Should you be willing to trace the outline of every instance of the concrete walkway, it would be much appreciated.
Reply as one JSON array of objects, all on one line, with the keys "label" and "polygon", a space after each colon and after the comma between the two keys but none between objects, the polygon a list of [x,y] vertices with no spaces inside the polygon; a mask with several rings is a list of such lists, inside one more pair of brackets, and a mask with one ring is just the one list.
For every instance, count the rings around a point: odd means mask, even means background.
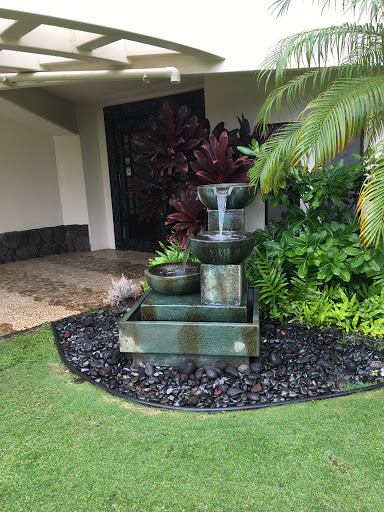
[{"label": "concrete walkway", "polygon": [[111,278],[118,279],[123,274],[137,285],[144,279],[144,271],[148,266],[148,261],[154,254],[131,251],[117,251],[108,249],[87,253],[65,254],[30,260],[0,265],[0,335],[37,326],[45,322],[51,321],[82,312],[92,307],[102,306],[111,286]]}]

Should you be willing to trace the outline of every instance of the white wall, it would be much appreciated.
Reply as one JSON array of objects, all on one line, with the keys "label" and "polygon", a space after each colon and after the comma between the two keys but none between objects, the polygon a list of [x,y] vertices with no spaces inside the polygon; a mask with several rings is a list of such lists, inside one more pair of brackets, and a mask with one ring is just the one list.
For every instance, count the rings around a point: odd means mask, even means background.
[{"label": "white wall", "polygon": [[25,126],[12,120],[0,117],[0,233],[11,231],[17,231],[63,224],[63,218],[56,165],[53,137],[37,130]]},{"label": "white wall", "polygon": [[[227,128],[238,128],[239,126],[236,116],[241,117],[242,112],[249,121],[252,127],[259,111],[273,85],[271,81],[267,92],[265,93],[264,86],[258,86],[256,73],[250,72],[246,73],[236,73],[217,75],[209,75],[204,78],[204,83],[206,110],[206,116],[210,121],[212,129],[219,121],[224,121]],[[293,120],[300,110],[294,108],[290,111],[284,102],[281,113],[278,117],[274,108],[271,113],[271,122],[284,122]],[[306,101],[301,105],[305,106]]]},{"label": "white wall", "polygon": [[63,224],[67,225],[78,224],[89,224],[84,177],[82,162],[82,157],[79,136],[53,136],[55,150],[59,185],[63,216]]},{"label": "white wall", "polygon": [[79,105],[77,111],[78,127],[79,129],[82,157],[88,213],[91,250],[96,250],[115,247],[112,214],[111,196],[109,182],[109,172],[107,162],[107,154],[105,136],[103,113],[102,108],[88,105]]}]

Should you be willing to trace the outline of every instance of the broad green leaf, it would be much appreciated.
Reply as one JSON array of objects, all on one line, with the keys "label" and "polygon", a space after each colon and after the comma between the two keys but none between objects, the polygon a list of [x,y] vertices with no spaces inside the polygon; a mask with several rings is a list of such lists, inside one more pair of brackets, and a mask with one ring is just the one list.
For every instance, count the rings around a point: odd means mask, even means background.
[{"label": "broad green leaf", "polygon": [[275,242],[271,241],[265,241],[263,245],[265,245],[263,246],[269,250],[279,251],[281,250],[281,246]]},{"label": "broad green leaf", "polygon": [[350,256],[361,256],[362,254],[362,253],[361,249],[354,247],[346,247],[343,249],[346,254]]},{"label": "broad green leaf", "polygon": [[333,204],[338,205],[336,206],[340,207],[341,203],[340,197],[336,194],[335,193],[331,193],[330,192],[329,197]]},{"label": "broad green leaf", "polygon": [[305,260],[303,263],[299,265],[298,270],[298,276],[303,279],[307,275],[308,271],[308,264]]},{"label": "broad green leaf", "polygon": [[372,258],[368,263],[371,269],[378,272],[382,269],[381,268],[380,266],[374,258]]},{"label": "broad green leaf", "polygon": [[340,276],[345,282],[349,282],[351,278],[351,273],[346,269],[344,268],[340,270]]},{"label": "broad green leaf", "polygon": [[325,196],[325,192],[323,191],[320,191],[316,192],[315,196],[312,202],[312,206],[315,208],[319,207],[323,202],[324,196]]},{"label": "broad green leaf", "polygon": [[255,150],[247,147],[241,146],[237,146],[237,149],[242,153],[249,156],[256,156],[255,154]]},{"label": "broad green leaf", "polygon": [[312,190],[308,192],[302,196],[302,201],[305,203],[309,201],[313,197],[314,193]]},{"label": "broad green leaf", "polygon": [[289,249],[285,251],[286,256],[289,258],[293,258],[295,255],[295,251],[291,249]]},{"label": "broad green leaf", "polygon": [[270,207],[273,208],[277,207],[280,203],[279,198],[277,197],[273,197],[270,201]]},{"label": "broad green leaf", "polygon": [[365,260],[363,255],[361,255],[354,258],[350,261],[350,265],[353,269],[357,268],[363,264]]},{"label": "broad green leaf", "polygon": [[300,246],[295,248],[295,254],[298,256],[304,255],[306,252],[306,247],[305,247]]}]

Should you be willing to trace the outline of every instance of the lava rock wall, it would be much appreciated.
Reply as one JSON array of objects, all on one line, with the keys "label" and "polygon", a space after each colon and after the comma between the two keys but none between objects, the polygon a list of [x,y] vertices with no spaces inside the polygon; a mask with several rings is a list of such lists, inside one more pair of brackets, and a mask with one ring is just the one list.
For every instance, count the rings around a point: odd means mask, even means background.
[{"label": "lava rock wall", "polygon": [[54,227],[46,227],[22,231],[7,232],[0,235],[0,264],[65,253],[80,252],[89,252],[90,250],[88,225],[62,225]]}]

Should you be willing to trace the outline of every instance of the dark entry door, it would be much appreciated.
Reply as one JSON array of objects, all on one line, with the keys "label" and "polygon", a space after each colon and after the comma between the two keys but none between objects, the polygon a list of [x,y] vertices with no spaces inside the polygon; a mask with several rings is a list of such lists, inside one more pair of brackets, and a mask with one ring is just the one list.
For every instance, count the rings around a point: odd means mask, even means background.
[{"label": "dark entry door", "polygon": [[[143,165],[135,161],[135,150],[131,143],[132,137],[141,134],[146,134],[146,129],[142,127],[150,115],[157,115],[162,105],[164,97],[104,108],[104,114],[108,155],[116,248],[121,250],[153,251],[159,248],[158,241],[166,242],[166,229],[164,225],[164,220],[160,217],[155,217],[149,222],[139,220],[138,209],[138,199],[134,192],[134,187],[142,180],[149,179],[149,170]],[[191,109],[191,114],[201,119],[205,117],[204,90],[198,90],[166,97],[176,106],[181,106],[185,104]]]}]

